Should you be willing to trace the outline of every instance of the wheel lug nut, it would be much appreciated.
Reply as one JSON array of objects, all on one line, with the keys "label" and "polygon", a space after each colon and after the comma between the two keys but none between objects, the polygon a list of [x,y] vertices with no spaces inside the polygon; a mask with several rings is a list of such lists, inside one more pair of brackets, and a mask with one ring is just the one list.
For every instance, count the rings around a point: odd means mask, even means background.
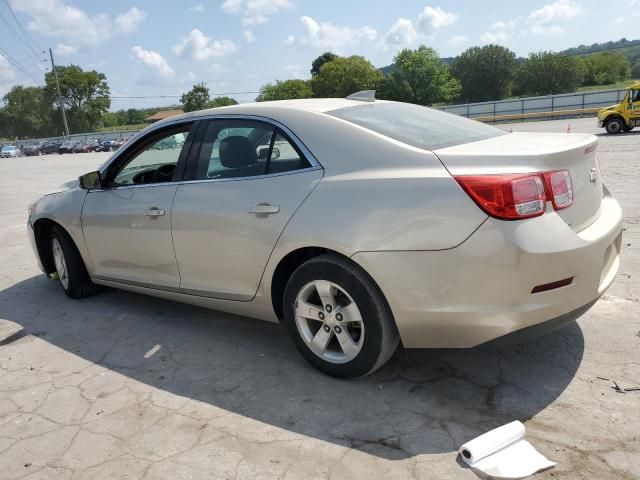
[{"label": "wheel lug nut", "polygon": [[343,319],[343,317],[341,313],[337,313],[335,317],[337,319],[335,320],[342,321]]},{"label": "wheel lug nut", "polygon": [[325,332],[329,332],[330,331],[330,327],[326,325],[323,328]]},{"label": "wheel lug nut", "polygon": [[332,306],[330,305],[326,305],[326,307],[325,308],[328,313],[331,313],[332,309]]},{"label": "wheel lug nut", "polygon": [[334,329],[335,333],[340,334],[342,330],[341,327],[337,326]]},{"label": "wheel lug nut", "polygon": [[319,312],[318,315],[318,316],[320,320],[324,320],[325,316],[323,312]]}]

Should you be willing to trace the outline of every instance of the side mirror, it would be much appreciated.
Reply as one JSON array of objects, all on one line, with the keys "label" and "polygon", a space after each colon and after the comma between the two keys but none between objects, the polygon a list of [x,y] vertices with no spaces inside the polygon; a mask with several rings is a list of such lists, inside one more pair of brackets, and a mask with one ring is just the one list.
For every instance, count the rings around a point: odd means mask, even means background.
[{"label": "side mirror", "polygon": [[278,159],[280,156],[280,152],[278,147],[274,146],[272,151],[271,160]]},{"label": "side mirror", "polygon": [[99,171],[93,171],[95,172],[90,172],[79,177],[80,188],[87,190],[96,189],[102,188],[102,179]]}]

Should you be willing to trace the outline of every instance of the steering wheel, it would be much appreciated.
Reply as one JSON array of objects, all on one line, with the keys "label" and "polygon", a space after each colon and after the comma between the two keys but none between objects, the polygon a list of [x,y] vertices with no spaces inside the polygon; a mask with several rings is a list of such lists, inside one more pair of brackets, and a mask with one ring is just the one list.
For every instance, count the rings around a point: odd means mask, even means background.
[{"label": "steering wheel", "polygon": [[175,169],[175,164],[166,164],[159,167],[154,171],[152,179],[152,183],[156,183],[165,182],[171,181],[173,177]]}]

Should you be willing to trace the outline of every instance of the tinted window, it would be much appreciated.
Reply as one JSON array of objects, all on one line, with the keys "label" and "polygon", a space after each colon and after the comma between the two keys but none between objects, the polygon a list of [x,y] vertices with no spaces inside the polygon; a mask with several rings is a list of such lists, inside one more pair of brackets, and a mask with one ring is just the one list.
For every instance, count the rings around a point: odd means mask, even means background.
[{"label": "tinted window", "polygon": [[278,173],[307,168],[309,164],[286,137],[271,125],[261,122],[237,120],[217,120],[209,122],[204,133],[200,138],[200,152],[193,179],[210,179],[239,178],[257,176],[272,173]]},{"label": "tinted window", "polygon": [[112,185],[117,186],[168,182],[173,180],[174,172],[189,131],[190,125],[185,125],[154,139],[151,143],[145,146],[142,150],[125,161],[113,178]]},{"label": "tinted window", "polygon": [[632,101],[635,102],[640,101],[640,89],[636,89],[631,91],[632,97]]},{"label": "tinted window", "polygon": [[370,104],[334,110],[327,113],[407,144],[428,150],[433,150],[490,138],[506,134],[503,130],[475,121],[451,114],[421,106],[405,103],[393,103],[378,102]]}]

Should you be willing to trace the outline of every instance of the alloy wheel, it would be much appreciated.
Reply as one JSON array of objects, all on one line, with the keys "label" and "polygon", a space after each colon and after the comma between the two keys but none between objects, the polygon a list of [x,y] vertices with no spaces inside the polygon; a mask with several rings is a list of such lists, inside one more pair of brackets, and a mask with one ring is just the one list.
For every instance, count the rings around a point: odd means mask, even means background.
[{"label": "alloy wheel", "polygon": [[67,290],[69,286],[69,282],[67,266],[63,251],[59,242],[57,238],[54,237],[52,241],[52,248],[53,258],[59,280],[64,289]]}]

